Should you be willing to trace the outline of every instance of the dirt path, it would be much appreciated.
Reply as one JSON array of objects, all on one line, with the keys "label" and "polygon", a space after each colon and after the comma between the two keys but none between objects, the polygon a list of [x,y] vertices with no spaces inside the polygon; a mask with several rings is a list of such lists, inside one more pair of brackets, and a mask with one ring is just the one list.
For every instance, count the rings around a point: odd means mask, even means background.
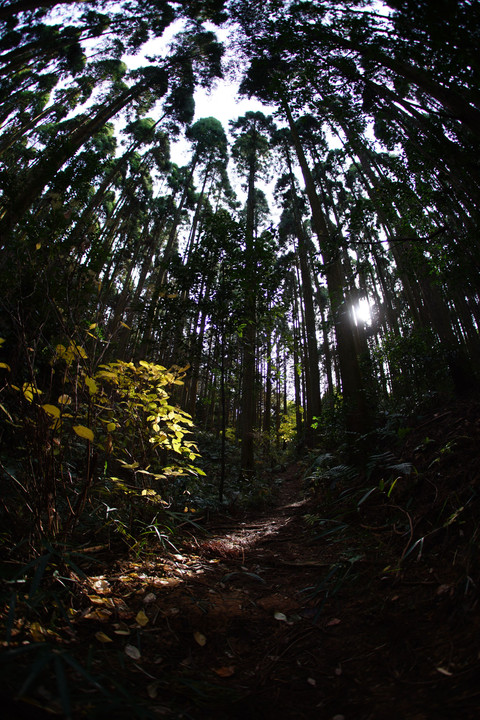
[{"label": "dirt path", "polygon": [[[277,506],[247,518],[217,518],[209,525],[210,537],[193,541],[190,551],[172,555],[162,566],[163,579],[157,566],[148,570],[152,583],[145,577],[142,597],[149,624],[141,631],[142,660],[136,681],[153,700],[151,707],[164,716],[211,720],[220,719],[264,720],[281,718],[335,720],[427,720],[431,718],[478,718],[478,693],[470,688],[478,669],[478,654],[466,625],[449,616],[448,591],[431,568],[423,568],[406,577],[388,572],[389,549],[371,543],[372,533],[353,532],[340,542],[326,538],[312,543],[313,535],[304,518],[316,508],[302,498],[302,472],[294,466],[286,473]],[[465,664],[465,645],[469,656],[472,663]]]},{"label": "dirt path", "polygon": [[[156,711],[170,717],[244,719],[341,717],[342,713],[341,691],[336,698],[343,671],[336,655],[325,658],[325,640],[342,621],[329,612],[322,614],[318,606],[319,597],[312,597],[316,586],[341,553],[325,549],[320,556],[317,546],[308,543],[311,534],[303,519],[309,508],[303,496],[302,471],[294,465],[287,472],[275,506],[247,518],[216,517],[209,525],[207,538],[192,540],[191,547],[157,564],[143,567],[142,588],[143,606],[150,623],[141,631],[141,663],[135,680],[155,702]],[[125,583],[135,586],[135,577],[119,577],[125,597]],[[136,587],[137,607],[140,591]]]},{"label": "dirt path", "polygon": [[[72,608],[74,643],[78,659],[90,675],[68,674],[75,687],[74,707],[84,707],[87,717],[146,718],[184,718],[188,720],[384,720],[477,719],[480,707],[478,634],[480,630],[479,614],[461,606],[449,581],[449,569],[418,562],[410,565],[407,572],[391,571],[405,541],[402,534],[400,547],[388,547],[381,534],[353,524],[346,534],[316,537],[307,520],[319,507],[303,497],[302,468],[293,465],[285,474],[276,506],[245,517],[216,516],[208,526],[208,534],[196,534],[185,544],[150,561],[126,561],[107,568],[102,575],[90,576],[79,606]],[[109,694],[102,707],[88,678],[93,677]],[[40,704],[51,712],[58,701],[46,699],[44,685]],[[30,694],[39,699],[39,688]],[[84,717],[83,711],[72,717]]]}]

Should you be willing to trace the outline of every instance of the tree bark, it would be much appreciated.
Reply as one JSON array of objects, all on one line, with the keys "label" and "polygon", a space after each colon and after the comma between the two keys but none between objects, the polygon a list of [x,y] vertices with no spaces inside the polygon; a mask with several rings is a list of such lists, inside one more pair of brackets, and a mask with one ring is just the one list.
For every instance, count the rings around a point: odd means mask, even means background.
[{"label": "tree bark", "polygon": [[370,426],[370,421],[358,358],[356,353],[352,329],[349,325],[349,315],[344,296],[344,277],[338,252],[336,256],[330,247],[330,237],[327,224],[315,186],[288,103],[283,98],[282,105],[290,128],[312,213],[312,222],[325,262],[325,273],[336,336],[338,356],[346,413],[347,430],[363,433]]}]

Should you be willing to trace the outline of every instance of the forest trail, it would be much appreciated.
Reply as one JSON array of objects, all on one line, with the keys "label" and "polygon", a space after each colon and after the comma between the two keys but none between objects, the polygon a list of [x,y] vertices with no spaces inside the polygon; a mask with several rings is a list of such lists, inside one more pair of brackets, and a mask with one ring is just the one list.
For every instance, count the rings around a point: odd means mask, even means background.
[{"label": "forest trail", "polygon": [[[332,528],[333,511],[328,515],[329,502],[305,493],[305,467],[294,463],[280,476],[276,502],[260,510],[213,516],[203,529],[186,523],[183,542],[135,559],[100,552],[95,561],[83,566],[87,574],[70,610],[71,622],[56,636],[61,648],[52,650],[53,665],[31,682],[25,698],[13,704],[11,718],[65,717],[57,690],[67,682],[73,713],[68,717],[163,718],[198,720],[424,720],[460,717],[464,720],[477,718],[480,705],[478,636],[480,620],[475,597],[459,596],[455,567],[436,552],[401,567],[398,561],[405,546],[405,534],[381,529],[382,515],[391,505],[373,504],[371,508],[346,518],[344,532],[318,532],[318,527]],[[65,676],[58,675],[58,652],[76,660],[65,662]],[[28,675],[33,669],[18,665],[15,676]],[[377,527],[365,526],[371,511]]]},{"label": "forest trail", "polygon": [[[326,699],[324,669],[319,673],[317,653],[322,653],[324,627],[333,627],[341,621],[328,615],[319,623],[317,601],[308,598],[319,579],[340,557],[341,552],[328,550],[319,555],[318,547],[308,543],[310,534],[304,520],[310,502],[304,498],[302,468],[293,464],[284,474],[275,506],[236,517],[216,516],[207,526],[208,536],[192,538],[189,552],[173,553],[163,567],[170,577],[164,580],[168,589],[153,600],[148,612],[155,611],[158,634],[152,628],[148,643],[153,639],[157,650],[163,645],[166,657],[162,658],[162,668],[172,674],[169,690],[170,701],[164,708],[165,715],[172,715],[171,690],[189,700],[178,716],[197,718],[290,718],[331,717],[338,715],[335,700]],[[340,667],[335,662],[330,671],[332,681],[340,675]],[[161,680],[158,685],[159,696],[163,696]],[[156,594],[149,588],[146,593]]]},{"label": "forest trail", "polygon": [[96,662],[107,675],[121,677],[122,691],[131,692],[136,713],[142,705],[156,717],[222,720],[298,719],[359,720],[452,718],[460,711],[463,718],[478,718],[478,691],[470,688],[479,664],[472,623],[452,610],[452,590],[431,566],[417,566],[407,574],[392,572],[387,563],[395,559],[390,549],[361,528],[340,536],[317,538],[306,520],[319,506],[304,497],[303,469],[295,464],[286,470],[275,506],[240,517],[215,516],[207,526],[208,534],[197,533],[185,544],[155,560],[127,564],[116,573],[91,580],[98,593],[83,622],[88,626],[102,600],[115,607],[114,616],[100,617],[97,630],[104,631],[115,642],[101,646],[101,662],[96,644]]}]

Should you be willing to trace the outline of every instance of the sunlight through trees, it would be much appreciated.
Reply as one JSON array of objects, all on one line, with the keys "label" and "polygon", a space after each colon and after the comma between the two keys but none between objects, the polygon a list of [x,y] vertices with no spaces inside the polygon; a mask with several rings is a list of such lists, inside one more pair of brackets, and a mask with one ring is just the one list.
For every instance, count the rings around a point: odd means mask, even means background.
[{"label": "sunlight through trees", "polygon": [[[73,344],[86,350],[89,378],[108,362],[146,362],[165,368],[187,368],[180,387],[172,387],[172,407],[191,414],[198,434],[221,443],[212,477],[223,495],[228,451],[232,450],[230,476],[248,483],[291,451],[311,450],[340,437],[346,454],[361,461],[375,444],[377,431],[389,417],[411,414],[478,389],[480,298],[478,292],[479,121],[478,64],[472,49],[478,45],[478,7],[468,2],[444,4],[435,12],[428,2],[281,2],[277,0],[218,0],[182,2],[19,2],[0,5],[0,223],[2,434],[13,455],[15,496],[26,473],[51,473],[59,463],[55,510],[59,528],[70,523],[62,486],[71,472],[70,445],[55,456],[59,438],[40,412],[41,406],[58,407],[59,375],[53,364],[56,346]],[[251,100],[253,108],[233,117],[227,128],[217,119],[218,91],[204,117],[195,117],[195,93],[206,92],[219,81],[237,85],[243,105]],[[35,387],[34,447],[19,430],[32,406],[18,406],[18,388]],[[158,475],[178,460],[174,444],[153,455],[151,472]],[[105,465],[106,446],[93,440],[87,474]],[[88,397],[78,397],[75,411],[88,428]],[[181,141],[186,160],[173,161],[172,150]],[[55,450],[50,465],[38,458]]]}]

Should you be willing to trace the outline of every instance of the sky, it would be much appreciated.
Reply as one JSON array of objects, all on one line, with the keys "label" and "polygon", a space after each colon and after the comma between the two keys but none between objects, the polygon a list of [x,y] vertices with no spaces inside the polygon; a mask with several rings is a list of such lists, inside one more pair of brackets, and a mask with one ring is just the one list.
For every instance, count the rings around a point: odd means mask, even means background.
[{"label": "sky", "polygon": [[[267,114],[269,110],[257,100],[237,97],[237,86],[228,81],[217,81],[216,87],[209,92],[201,88],[195,92],[195,111],[194,122],[201,118],[208,117],[214,117],[220,121],[228,134],[229,122],[244,114],[248,111],[262,111]],[[180,139],[172,148],[172,159],[179,164],[184,164],[188,159],[188,143]]]},{"label": "sky", "polygon": [[[228,79],[215,80],[212,89],[198,88],[194,94],[195,104],[194,122],[204,117],[214,117],[220,121],[228,135],[230,121],[242,116],[248,111],[260,111],[267,115],[273,113],[274,108],[265,105],[253,98],[239,98],[238,93],[238,83]],[[183,28],[185,21],[179,20],[171,24],[165,31],[162,37],[145,43],[140,53],[122,58],[129,68],[134,68],[149,64],[148,57],[164,57],[168,54],[171,41]],[[232,32],[232,28],[220,28],[209,23],[205,23],[206,28],[215,32],[219,41],[224,43],[226,52],[225,59],[227,66],[238,65],[238,59],[231,55],[234,51],[230,42]],[[191,159],[190,144],[181,136],[172,143],[170,147],[172,161],[179,165],[186,165]],[[259,180],[258,185],[266,194],[273,220],[279,220],[280,209],[275,206],[273,195],[276,179],[273,175],[270,181],[266,183]],[[354,322],[371,322],[370,302],[367,298],[360,301],[354,311]],[[232,184],[239,200],[245,203],[246,195],[240,178],[235,178],[235,173],[231,174]],[[338,147],[340,143],[338,138],[330,136],[331,147]],[[300,186],[304,185],[299,168],[297,174]],[[232,163],[229,170],[233,170]]]},{"label": "sky", "polygon": [[[229,121],[235,119],[249,111],[261,111],[268,115],[273,111],[255,99],[241,98],[237,97],[238,84],[228,79],[215,81],[213,88],[209,91],[199,87],[194,95],[195,101],[195,112],[194,121],[206,117],[214,117],[220,121],[228,134]],[[169,44],[177,33],[181,31],[185,23],[183,20],[177,20],[166,29],[162,37],[146,43],[139,54],[134,56],[127,56],[123,58],[130,68],[138,67],[147,64],[145,58],[149,56],[164,56],[168,54]],[[227,64],[235,58],[229,57],[230,40],[232,29],[220,28],[206,21],[205,27],[215,33],[219,41],[225,44]],[[188,143],[179,139],[171,149],[173,161],[179,164],[183,164],[188,161]]]}]

